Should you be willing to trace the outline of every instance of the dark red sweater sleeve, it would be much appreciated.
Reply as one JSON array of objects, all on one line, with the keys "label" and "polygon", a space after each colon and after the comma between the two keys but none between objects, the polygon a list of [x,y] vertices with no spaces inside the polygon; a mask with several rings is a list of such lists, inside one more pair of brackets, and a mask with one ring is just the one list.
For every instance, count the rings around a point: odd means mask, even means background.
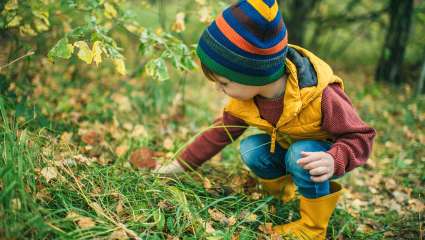
[{"label": "dark red sweater sleeve", "polygon": [[212,125],[214,127],[207,130],[200,135],[182,151],[178,158],[179,163],[183,168],[188,169],[189,167],[194,168],[198,167],[218,153],[227,145],[231,143],[239,137],[244,132],[248,125],[242,120],[233,116],[224,111],[222,116],[216,119]]},{"label": "dark red sweater sleeve", "polygon": [[359,166],[364,164],[367,160],[372,150],[373,140],[376,134],[375,130],[362,121],[358,114],[352,105],[351,101],[341,88],[336,84],[332,84],[325,89],[322,95],[322,130],[323,130],[331,134],[334,138],[335,142],[329,151],[326,151],[335,159],[335,171],[334,175],[339,176]]}]

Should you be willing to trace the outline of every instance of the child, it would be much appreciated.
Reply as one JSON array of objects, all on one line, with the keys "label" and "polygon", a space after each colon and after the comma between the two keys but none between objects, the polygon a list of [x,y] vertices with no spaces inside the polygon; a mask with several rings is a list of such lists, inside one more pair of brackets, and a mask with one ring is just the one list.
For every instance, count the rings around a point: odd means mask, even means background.
[{"label": "child", "polygon": [[301,239],[325,239],[327,226],[342,189],[339,184],[330,180],[343,175],[347,172],[365,163],[371,150],[376,131],[361,120],[344,91],[342,80],[334,74],[327,64],[312,53],[298,46],[287,44],[288,35],[276,0],[243,0],[225,10],[203,33],[198,45],[197,51],[203,71],[208,79],[213,80],[218,88],[231,98],[224,110],[223,115],[213,123],[223,128],[213,128],[203,133],[181,153],[176,161],[155,170],[159,173],[177,173],[199,166],[241,135],[248,126],[256,126],[267,133],[250,136],[241,141],[240,150],[243,161],[258,179],[264,190],[286,202],[294,198],[296,187],[301,195],[300,202],[301,219],[291,223],[273,227],[276,233],[293,235]]}]

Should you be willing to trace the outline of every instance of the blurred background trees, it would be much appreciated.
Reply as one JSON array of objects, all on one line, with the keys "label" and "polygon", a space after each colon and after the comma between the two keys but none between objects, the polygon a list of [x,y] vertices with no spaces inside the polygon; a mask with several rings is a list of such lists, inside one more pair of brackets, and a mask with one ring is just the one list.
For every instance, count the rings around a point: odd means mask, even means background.
[{"label": "blurred background trees", "polygon": [[[99,0],[82,1],[76,0],[35,0],[29,1],[9,0],[0,2],[0,39],[2,48],[0,60],[1,78],[8,79],[22,71],[17,70],[22,66],[30,67],[40,63],[47,56],[50,61],[62,64],[77,64],[79,59],[88,64],[95,62],[96,66],[112,64],[118,73],[126,73],[129,68],[129,76],[136,77],[146,73],[148,77],[161,80],[169,79],[170,67],[184,72],[193,69],[195,57],[193,50],[201,32],[217,13],[234,1],[221,1],[199,0],[192,1],[162,0],[148,0],[144,1],[118,0],[103,1]],[[289,42],[301,45],[317,53],[328,61],[336,63],[341,68],[367,70],[369,75],[378,81],[390,84],[408,83],[418,88],[418,92],[423,92],[420,81],[421,70],[425,60],[424,40],[425,36],[425,2],[417,0],[393,0],[377,1],[355,0],[307,0],[303,1],[289,0],[278,0],[289,31]],[[25,64],[15,64],[13,69],[5,69],[4,65],[25,54],[33,50],[35,54],[25,60]],[[76,68],[73,77],[83,73]]]},{"label": "blurred background trees", "polygon": [[[417,92],[423,92],[423,81],[420,75],[421,65],[425,56],[424,34],[419,30],[423,28],[425,16],[424,1],[402,0],[392,0],[375,2],[354,0],[348,1],[314,0],[301,1],[289,0],[280,0],[280,5],[286,19],[286,23],[289,30],[289,38],[291,43],[303,45],[319,52],[331,59],[339,59],[342,55],[355,57],[358,62],[354,66],[358,66],[367,63],[373,64],[375,73],[374,79],[391,84],[397,84],[409,82],[417,87]],[[406,51],[408,51],[407,58],[405,59]],[[356,52],[362,52],[357,56]]]}]

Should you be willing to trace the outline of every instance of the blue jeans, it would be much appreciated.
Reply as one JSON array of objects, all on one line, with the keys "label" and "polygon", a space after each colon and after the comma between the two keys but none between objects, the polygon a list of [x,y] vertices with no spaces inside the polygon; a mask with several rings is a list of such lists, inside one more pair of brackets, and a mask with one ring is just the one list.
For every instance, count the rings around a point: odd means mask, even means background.
[{"label": "blue jeans", "polygon": [[313,140],[302,140],[292,143],[287,150],[284,149],[276,142],[276,148],[274,153],[270,153],[270,145],[271,139],[268,134],[258,134],[247,137],[241,141],[240,148],[242,159],[251,171],[257,176],[264,179],[271,179],[278,178],[284,175],[290,174],[301,195],[308,198],[316,198],[330,194],[330,185],[329,180],[318,183],[311,180],[309,172],[296,163],[297,160],[301,158],[301,151],[312,152],[326,151],[330,149],[331,144],[323,141]]}]

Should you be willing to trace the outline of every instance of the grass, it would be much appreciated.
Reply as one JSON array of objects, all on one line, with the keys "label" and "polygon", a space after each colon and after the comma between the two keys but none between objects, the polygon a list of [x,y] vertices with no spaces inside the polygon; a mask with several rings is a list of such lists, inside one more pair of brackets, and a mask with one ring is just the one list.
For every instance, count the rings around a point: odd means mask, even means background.
[{"label": "grass", "polygon": [[[176,83],[170,81],[161,83],[114,80],[107,83],[103,81],[69,82],[58,79],[54,83],[58,85],[56,94],[42,94],[36,98],[27,100],[24,111],[16,111],[18,104],[9,98],[1,97],[1,151],[0,180],[1,218],[0,233],[3,238],[20,238],[43,239],[49,238],[76,239],[108,238],[124,231],[127,236],[137,235],[142,239],[169,239],[173,237],[184,239],[231,239],[237,235],[241,239],[267,238],[267,234],[258,230],[259,226],[266,223],[278,224],[288,222],[299,217],[297,202],[285,205],[268,196],[258,194],[258,189],[247,181],[249,174],[243,167],[239,158],[237,142],[223,151],[220,161],[214,159],[195,172],[175,177],[154,176],[147,171],[135,171],[127,161],[131,152],[144,145],[158,151],[172,154],[209,123],[213,119],[211,112],[219,113],[221,102],[215,103],[213,99],[222,99],[193,73],[191,87],[200,91],[187,90],[185,104],[185,117],[179,119],[165,114],[175,95],[171,94]],[[423,134],[423,98],[409,98],[409,88],[394,89],[371,83],[364,79],[361,84],[347,81],[348,91],[363,118],[378,129],[379,134],[371,160],[374,166],[356,170],[341,181],[354,198],[342,200],[329,225],[328,234],[332,239],[344,238],[355,239],[417,239],[421,233],[422,219],[420,214],[407,208],[410,197],[423,202],[424,163]],[[79,133],[80,129],[93,129],[104,132],[105,142],[91,148],[82,142]],[[406,191],[411,192],[405,204],[396,202],[403,208],[400,212],[387,206],[394,197],[391,191]],[[144,138],[133,138],[125,128],[126,123],[143,124],[148,132]],[[212,219],[211,208],[224,213],[226,219],[233,217],[238,221],[232,225]],[[114,99],[113,93],[129,97],[131,115],[126,108],[120,109]],[[48,182],[41,172],[47,166],[57,168],[58,174]],[[370,204],[353,211],[351,200],[359,198]],[[172,149],[164,149],[161,142],[168,135],[175,141]],[[85,164],[74,157],[80,154],[96,159],[95,163]],[[124,155],[118,156],[114,151],[115,147],[124,144],[130,148]],[[386,187],[386,178],[396,179],[398,185],[395,189]],[[60,139],[64,132],[70,132],[74,134],[69,143]],[[382,196],[381,207],[377,202],[366,200],[374,195]],[[76,108],[83,115],[77,120],[70,120]],[[378,183],[367,182],[374,174],[382,177]],[[85,227],[83,218],[88,219],[92,227]],[[375,211],[379,208],[386,209],[386,215]],[[205,187],[206,178],[212,183],[212,187]],[[106,163],[97,160],[102,157],[107,159]],[[376,189],[377,193],[371,194],[370,188]],[[154,104],[153,98],[163,102]],[[343,78],[352,79],[349,73]],[[75,104],[78,99],[83,102]]]}]

